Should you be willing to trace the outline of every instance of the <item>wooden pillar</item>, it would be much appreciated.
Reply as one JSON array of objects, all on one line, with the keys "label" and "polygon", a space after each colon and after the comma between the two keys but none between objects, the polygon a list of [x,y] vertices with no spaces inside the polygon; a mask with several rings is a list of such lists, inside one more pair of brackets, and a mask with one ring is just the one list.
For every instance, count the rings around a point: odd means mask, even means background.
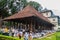
[{"label": "wooden pillar", "polygon": [[38,28],[40,32],[41,27],[38,23]]},{"label": "wooden pillar", "polygon": [[31,33],[32,31],[32,19],[29,24],[29,29]]},{"label": "wooden pillar", "polygon": [[11,25],[14,29],[14,22],[11,21]]},{"label": "wooden pillar", "polygon": [[28,27],[28,31],[30,27],[28,23],[27,25]]},{"label": "wooden pillar", "polygon": [[45,23],[42,25],[44,25],[43,28],[44,31],[45,29]]},{"label": "wooden pillar", "polygon": [[16,27],[19,28],[18,26],[18,22],[17,21]]},{"label": "wooden pillar", "polygon": [[26,21],[24,26],[26,31],[27,28],[27,21]]},{"label": "wooden pillar", "polygon": [[34,20],[34,24],[33,29],[35,33],[35,25],[36,25]]},{"label": "wooden pillar", "polygon": [[0,29],[2,26],[2,19],[1,21],[2,17],[0,14]]},{"label": "wooden pillar", "polygon": [[22,22],[20,27],[22,30],[22,24],[23,26]]},{"label": "wooden pillar", "polygon": [[19,22],[18,26],[19,24],[19,29],[21,29],[21,24]]},{"label": "wooden pillar", "polygon": [[13,28],[15,28],[15,22],[13,22]]},{"label": "wooden pillar", "polygon": [[13,23],[14,22],[10,21],[10,24],[13,28]]},{"label": "wooden pillar", "polygon": [[28,25],[26,21],[26,28],[28,31]]}]

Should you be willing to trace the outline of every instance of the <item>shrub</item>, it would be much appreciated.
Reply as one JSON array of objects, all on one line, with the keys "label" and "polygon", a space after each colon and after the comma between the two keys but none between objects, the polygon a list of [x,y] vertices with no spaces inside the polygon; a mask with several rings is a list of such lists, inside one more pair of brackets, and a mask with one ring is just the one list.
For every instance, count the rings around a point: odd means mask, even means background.
[{"label": "shrub", "polygon": [[9,36],[0,35],[0,40],[21,40],[18,38],[16,38]]}]

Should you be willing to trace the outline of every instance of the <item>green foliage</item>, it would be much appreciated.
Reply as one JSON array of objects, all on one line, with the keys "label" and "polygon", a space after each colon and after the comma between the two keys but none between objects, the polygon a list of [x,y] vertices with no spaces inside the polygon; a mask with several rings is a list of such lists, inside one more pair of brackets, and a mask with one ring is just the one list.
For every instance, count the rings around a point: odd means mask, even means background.
[{"label": "green foliage", "polygon": [[[14,0],[0,0],[0,14],[2,14],[3,18],[9,16],[10,14],[8,13],[10,12],[6,10],[12,9],[11,10],[11,15],[19,11],[27,6],[28,4],[34,7],[36,10],[40,9],[39,12],[42,8],[42,7],[39,3],[32,1],[31,1],[28,3],[27,0],[18,0],[18,2]],[[16,5],[14,6],[13,2],[14,4],[14,1]],[[5,6],[9,5],[8,6],[8,7]]]},{"label": "green foliage", "polygon": [[2,9],[1,8],[0,13],[2,16],[2,18],[4,18],[10,15],[8,13],[6,10],[7,9]]},{"label": "green foliage", "polygon": [[16,7],[12,7],[11,10],[11,11],[13,14],[17,12]]},{"label": "green foliage", "polygon": [[[42,8],[42,6],[38,3],[33,1],[27,2],[27,0],[18,0],[18,2],[13,0],[13,1],[9,1],[8,4],[10,5],[8,5],[11,10],[12,14],[13,14],[19,11],[24,8],[28,5],[29,5],[33,6],[36,10],[40,11]],[[13,3],[15,2],[16,5],[14,7]]]},{"label": "green foliage", "polygon": [[40,8],[41,10],[42,8],[42,7],[39,3],[32,1],[31,0],[28,4],[32,6],[37,10]]},{"label": "green foliage", "polygon": [[10,25],[11,27],[11,22],[6,22],[5,25],[9,27]]},{"label": "green foliage", "polygon": [[[9,0],[8,5],[11,10],[12,14],[13,14],[19,11],[25,7],[26,7],[27,3],[27,1],[25,0],[18,0],[18,2],[13,0],[14,1],[10,1]],[[15,1],[16,5],[14,6],[13,2],[14,3]],[[21,9],[21,7],[22,7],[22,8]]]},{"label": "green foliage", "polygon": [[56,40],[60,40],[60,31],[58,32],[56,32]]},{"label": "green foliage", "polygon": [[7,0],[0,0],[0,14],[2,17],[3,18],[9,16],[8,12],[7,11],[4,7],[6,6],[7,2]]},{"label": "green foliage", "polygon": [[4,8],[6,6],[7,2],[7,0],[0,0],[0,9]]},{"label": "green foliage", "polygon": [[23,4],[24,6],[22,7],[26,7],[27,5],[27,0],[20,0]]},{"label": "green foliage", "polygon": [[16,38],[8,36],[0,35],[0,40],[21,40],[18,38]]}]

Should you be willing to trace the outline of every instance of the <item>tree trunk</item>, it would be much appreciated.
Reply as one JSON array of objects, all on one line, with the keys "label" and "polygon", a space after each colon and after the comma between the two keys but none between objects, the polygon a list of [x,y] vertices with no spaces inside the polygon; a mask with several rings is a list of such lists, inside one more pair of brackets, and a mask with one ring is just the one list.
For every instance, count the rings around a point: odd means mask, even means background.
[{"label": "tree trunk", "polygon": [[2,26],[2,19],[1,21],[2,17],[1,15],[0,18],[0,29]]}]

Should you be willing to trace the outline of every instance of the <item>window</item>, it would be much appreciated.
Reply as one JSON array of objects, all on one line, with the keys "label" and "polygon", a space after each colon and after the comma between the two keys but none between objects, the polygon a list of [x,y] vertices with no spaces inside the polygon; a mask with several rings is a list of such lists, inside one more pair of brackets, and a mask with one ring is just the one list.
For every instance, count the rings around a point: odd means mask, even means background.
[{"label": "window", "polygon": [[45,14],[48,15],[48,13]]},{"label": "window", "polygon": [[55,21],[55,19],[52,20]]}]

